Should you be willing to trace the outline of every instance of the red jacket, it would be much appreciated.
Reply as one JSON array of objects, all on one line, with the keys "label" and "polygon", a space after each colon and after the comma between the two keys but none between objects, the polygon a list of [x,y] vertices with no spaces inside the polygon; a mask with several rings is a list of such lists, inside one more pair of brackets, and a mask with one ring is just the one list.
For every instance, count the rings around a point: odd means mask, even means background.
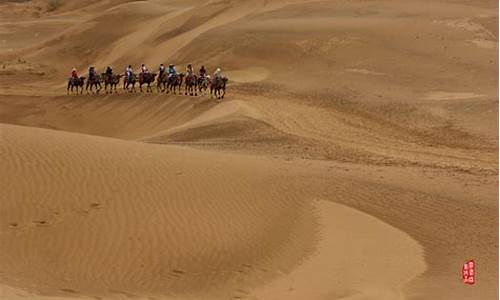
[{"label": "red jacket", "polygon": [[71,76],[74,78],[78,78],[78,75],[76,70],[74,71],[72,71]]}]

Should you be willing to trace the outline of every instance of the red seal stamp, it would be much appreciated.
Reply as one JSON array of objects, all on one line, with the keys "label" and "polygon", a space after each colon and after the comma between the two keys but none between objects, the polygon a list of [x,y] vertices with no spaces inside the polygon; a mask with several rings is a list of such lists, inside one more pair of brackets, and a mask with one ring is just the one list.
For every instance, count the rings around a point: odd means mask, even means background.
[{"label": "red seal stamp", "polygon": [[469,260],[463,264],[462,271],[462,278],[464,283],[467,284],[472,285],[475,283],[476,279],[476,264],[474,260]]}]

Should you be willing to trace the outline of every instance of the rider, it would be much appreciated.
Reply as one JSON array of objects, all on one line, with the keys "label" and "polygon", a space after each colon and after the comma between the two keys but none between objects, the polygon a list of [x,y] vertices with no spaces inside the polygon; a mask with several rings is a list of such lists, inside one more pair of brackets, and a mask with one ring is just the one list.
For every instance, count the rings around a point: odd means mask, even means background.
[{"label": "rider", "polygon": [[144,78],[145,73],[146,74],[149,74],[149,70],[148,69],[145,65],[146,64],[142,64],[141,67],[141,71],[140,78]]},{"label": "rider", "polygon": [[111,80],[113,73],[112,69],[109,65],[106,69],[106,72],[105,73],[108,78],[108,80]]},{"label": "rider", "polygon": [[76,68],[74,68],[72,69],[71,78],[75,79],[78,79],[78,74]]},{"label": "rider", "polygon": [[162,76],[164,73],[165,72],[165,68],[163,64],[160,64],[159,69],[159,78],[162,78]]},{"label": "rider", "polygon": [[199,74],[201,78],[204,78],[206,75],[206,70],[204,66],[201,66],[200,71],[199,69]]},{"label": "rider", "polygon": [[133,75],[133,70],[131,65],[129,65],[126,69],[125,73],[126,75],[127,81],[131,82]]},{"label": "rider", "polygon": [[175,65],[174,64],[170,64],[168,70],[168,76],[169,78],[173,75],[177,74],[177,72],[175,68]]},{"label": "rider", "polygon": [[193,69],[193,68],[191,64],[188,64],[186,68],[186,75],[188,76],[192,76],[194,72]]},{"label": "rider", "polygon": [[96,76],[96,72],[94,66],[90,66],[89,71],[89,79],[90,81],[94,80]]},{"label": "rider", "polygon": [[216,80],[221,78],[222,76],[221,72],[221,68],[219,66],[214,73],[214,79]]}]

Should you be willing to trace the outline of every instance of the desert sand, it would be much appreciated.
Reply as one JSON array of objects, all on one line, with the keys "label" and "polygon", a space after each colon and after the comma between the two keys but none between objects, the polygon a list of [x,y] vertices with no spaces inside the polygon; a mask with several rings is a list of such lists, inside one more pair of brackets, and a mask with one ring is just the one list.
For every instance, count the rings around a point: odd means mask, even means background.
[{"label": "desert sand", "polygon": [[[27,1],[0,1],[0,299],[72,300],[77,299],[330,299],[359,300],[388,299],[498,299],[498,1],[407,1],[300,1],[296,0],[248,1],[116,1]],[[110,64],[119,73],[130,63],[136,68],[143,62],[155,70],[160,63],[175,63],[180,71],[189,63],[212,70],[220,65],[229,81],[226,97],[219,102],[205,94],[197,97],[151,93],[126,93],[119,88],[119,94],[66,95],[66,82],[73,66],[83,73],[92,64],[101,72]],[[461,265],[470,258],[478,264],[476,285],[462,284]]]}]

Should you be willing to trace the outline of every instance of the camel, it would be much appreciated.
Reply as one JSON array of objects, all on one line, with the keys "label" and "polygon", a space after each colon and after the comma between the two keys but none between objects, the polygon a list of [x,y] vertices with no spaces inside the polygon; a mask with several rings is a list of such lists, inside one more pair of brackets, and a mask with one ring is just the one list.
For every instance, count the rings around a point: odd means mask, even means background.
[{"label": "camel", "polygon": [[99,92],[102,88],[101,81],[102,83],[102,77],[99,75],[95,75],[95,77],[91,79],[90,77],[87,81],[86,88],[87,93],[89,93],[89,86],[90,88],[90,92],[93,92],[93,88],[95,85],[96,91],[95,93],[99,93]]},{"label": "camel", "polygon": [[78,89],[81,88],[80,94],[84,93],[83,92],[83,88],[85,81],[86,77],[82,76],[78,78],[69,78],[68,80],[67,93],[69,96],[69,91],[71,87],[71,92],[74,93],[74,89],[76,86],[76,94],[78,94]]},{"label": "camel", "polygon": [[110,88],[109,93],[112,93],[114,89],[115,94],[116,92],[117,94],[117,85],[119,84],[120,80],[124,75],[122,74],[114,74],[110,76],[105,74],[106,73],[102,73],[101,75],[104,80],[104,88],[106,93],[108,93],[108,85]]},{"label": "camel", "polygon": [[210,88],[210,97],[211,99],[214,94],[218,99],[223,99],[225,94],[226,85],[228,81],[228,77],[216,77],[211,81]]},{"label": "camel", "polygon": [[143,84],[147,84],[146,92],[152,92],[151,83],[153,83],[155,81],[155,77],[158,75],[155,73],[141,73],[139,77],[139,85],[141,93],[142,91],[142,86]]},{"label": "camel", "polygon": [[[128,91],[131,92],[135,92],[135,85],[138,80],[136,74],[132,74],[131,78],[128,78],[127,75],[124,79],[123,89]],[[132,89],[130,91],[129,89],[129,85],[132,85]]]},{"label": "camel", "polygon": [[178,87],[179,94],[181,94],[181,86],[185,75],[182,73],[176,73],[178,74],[174,74],[169,77],[167,83],[167,92],[168,94],[171,90],[175,95],[176,93],[176,88]]},{"label": "camel", "polygon": [[210,77],[211,76],[207,75],[203,77],[202,76],[198,77],[198,79],[197,86],[200,94],[205,94],[206,92],[206,91],[210,85]]},{"label": "camel", "polygon": [[197,85],[198,79],[196,75],[194,74],[189,74],[191,75],[187,75],[185,79],[185,95],[188,95],[188,91],[190,96],[197,96]]},{"label": "camel", "polygon": [[168,74],[165,72],[162,73],[162,74],[158,76],[157,83],[157,91],[158,93],[163,92],[166,90],[166,87],[168,79]]}]

